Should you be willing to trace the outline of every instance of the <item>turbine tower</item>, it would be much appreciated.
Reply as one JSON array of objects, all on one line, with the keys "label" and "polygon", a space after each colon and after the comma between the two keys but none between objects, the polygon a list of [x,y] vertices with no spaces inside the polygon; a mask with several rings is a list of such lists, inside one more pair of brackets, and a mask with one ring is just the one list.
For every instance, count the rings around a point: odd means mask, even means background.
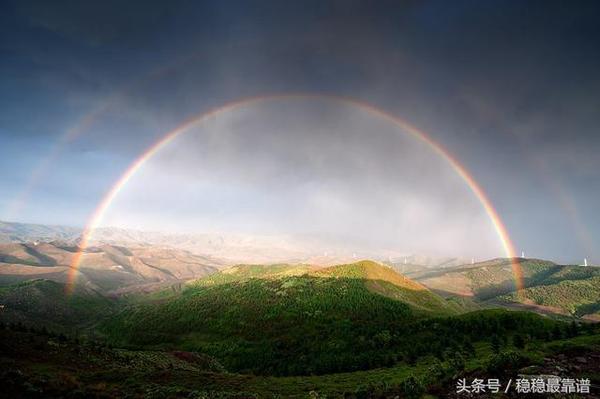
[{"label": "turbine tower", "polygon": [[521,258],[525,258],[525,254],[524,251],[522,251],[521,256]]},{"label": "turbine tower", "polygon": [[584,265],[582,266],[588,266],[587,262],[587,258],[584,258]]}]

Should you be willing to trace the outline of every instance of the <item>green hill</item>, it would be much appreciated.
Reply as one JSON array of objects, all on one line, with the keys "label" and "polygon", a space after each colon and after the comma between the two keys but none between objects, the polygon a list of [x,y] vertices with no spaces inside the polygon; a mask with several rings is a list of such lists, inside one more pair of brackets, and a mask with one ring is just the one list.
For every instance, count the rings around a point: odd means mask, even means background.
[{"label": "green hill", "polygon": [[[429,336],[432,326],[418,323],[434,316],[454,315],[462,304],[442,299],[422,286],[377,263],[365,261],[352,264],[335,266],[300,275],[289,275],[294,267],[281,265],[259,269],[255,266],[238,267],[200,280],[176,296],[153,302],[132,306],[102,325],[101,330],[110,342],[118,346],[197,351],[213,356],[231,371],[281,375],[314,374],[365,369],[393,364],[401,357],[417,357],[416,348],[419,352],[443,351],[452,342],[447,339],[456,329],[456,324],[442,333],[441,321],[436,322],[438,336]],[[427,340],[418,339],[423,334],[427,335]],[[264,278],[248,278],[257,274]],[[432,339],[435,343],[421,344]]]},{"label": "green hill", "polygon": [[[417,280],[431,289],[455,295],[468,296],[473,296],[480,300],[485,300],[509,293],[516,289],[514,274],[511,259],[494,259],[494,260],[435,271],[418,276]],[[561,270],[562,266],[547,261],[535,259],[518,259],[522,271],[525,287],[537,285],[555,273]]]},{"label": "green hill", "polygon": [[116,301],[105,297],[94,291],[78,285],[71,295],[65,294],[65,285],[52,281],[39,279],[24,282],[10,286],[0,288],[0,304],[4,306],[0,312],[0,320],[7,323],[21,323],[26,325],[45,326],[55,330],[66,331],[90,326],[113,312],[117,305]]},{"label": "green hill", "polygon": [[[569,280],[564,280],[557,283],[526,288],[518,295],[514,293],[500,297],[501,300],[527,304],[532,304],[559,309],[575,316],[582,316],[595,313],[600,311],[600,276],[595,276],[590,278]],[[572,275],[572,270],[567,273]],[[581,273],[576,275],[580,277]]]},{"label": "green hill", "polygon": [[451,303],[433,293],[421,284],[414,281],[398,273],[391,268],[372,261],[362,261],[353,264],[339,265],[330,267],[313,272],[311,275],[327,277],[360,279],[364,281],[365,286],[371,291],[408,304],[413,310],[423,312],[443,314],[450,314],[458,312],[462,309],[458,303]]},{"label": "green hill", "polygon": [[409,305],[369,291],[362,280],[345,278],[318,278],[304,275],[270,279],[256,279],[204,287],[199,286],[188,288],[179,297],[165,302],[141,305],[128,309],[104,325],[103,331],[115,345],[148,346],[158,348],[177,348],[202,352],[217,357],[229,370],[271,374],[310,374],[345,369],[365,368],[369,360],[387,356],[377,345],[379,332],[396,330],[414,316]]},{"label": "green hill", "polygon": [[244,264],[230,267],[222,271],[197,280],[190,284],[192,286],[204,286],[219,285],[228,283],[245,281],[254,278],[269,279],[300,275],[310,272],[315,268],[307,265],[274,264],[270,265],[242,265]]},{"label": "green hill", "polygon": [[558,265],[548,261],[533,259],[519,259],[523,275],[524,290],[517,294],[511,262],[508,258],[496,260],[431,272],[419,276],[418,280],[430,289],[459,297],[469,297],[484,306],[521,306],[534,311],[595,318],[600,308],[600,291],[598,287],[600,280],[600,268],[568,265]]}]

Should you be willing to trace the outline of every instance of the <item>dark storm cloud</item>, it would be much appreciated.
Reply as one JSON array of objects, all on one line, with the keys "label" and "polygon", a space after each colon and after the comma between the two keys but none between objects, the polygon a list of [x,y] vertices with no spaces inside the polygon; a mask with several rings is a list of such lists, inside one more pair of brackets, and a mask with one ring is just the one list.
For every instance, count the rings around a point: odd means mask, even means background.
[{"label": "dark storm cloud", "polygon": [[[410,120],[447,146],[472,171],[498,207],[519,246],[531,252],[572,261],[588,251],[576,237],[573,219],[555,192],[560,190],[577,211],[591,243],[600,243],[600,221],[594,199],[600,194],[598,170],[600,89],[600,29],[598,5],[593,2],[523,1],[492,1],[364,2],[360,1],[258,2],[80,2],[9,1],[3,5],[0,21],[0,142],[7,157],[2,163],[20,166],[0,176],[0,186],[15,191],[15,181],[26,181],[33,165],[63,133],[77,124],[87,112],[103,109],[82,136],[70,145],[55,170],[93,170],[105,178],[83,184],[98,197],[125,164],[159,136],[191,115],[236,98],[272,92],[324,92],[362,98]],[[394,148],[383,148],[382,157],[393,157]],[[65,192],[72,192],[67,181],[63,183]],[[74,201],[89,209],[89,203]]]}]

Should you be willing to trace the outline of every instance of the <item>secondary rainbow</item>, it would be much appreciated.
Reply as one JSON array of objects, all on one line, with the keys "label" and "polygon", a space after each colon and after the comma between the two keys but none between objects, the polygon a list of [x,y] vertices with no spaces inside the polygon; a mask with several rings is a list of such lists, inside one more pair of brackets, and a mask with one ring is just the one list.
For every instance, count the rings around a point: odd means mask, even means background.
[{"label": "secondary rainbow", "polygon": [[465,182],[480,202],[491,221],[500,239],[506,256],[510,259],[516,286],[519,291],[524,287],[522,270],[509,234],[502,220],[484,191],[463,165],[447,150],[423,131],[404,120],[386,111],[379,109],[368,103],[347,97],[324,94],[276,94],[245,98],[231,102],[190,117],[177,127],[167,133],[132,163],[102,199],[91,216],[83,232],[79,247],[71,262],[66,289],[68,293],[72,293],[83,255],[91,240],[93,232],[99,225],[104,215],[114,200],[140,168],[161,149],[180,135],[209,118],[234,110],[243,106],[258,103],[289,99],[302,99],[329,100],[356,107],[390,122],[417,139],[425,143],[436,153],[448,162],[455,171]]}]

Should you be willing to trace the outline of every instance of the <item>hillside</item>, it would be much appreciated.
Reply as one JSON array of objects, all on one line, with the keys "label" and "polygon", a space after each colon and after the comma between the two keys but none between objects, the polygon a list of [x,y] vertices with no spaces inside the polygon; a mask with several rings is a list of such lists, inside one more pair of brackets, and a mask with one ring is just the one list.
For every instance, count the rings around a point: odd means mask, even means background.
[{"label": "hillside", "polygon": [[179,295],[168,294],[163,300],[132,306],[104,325],[102,330],[115,345],[196,350],[215,357],[231,370],[243,372],[287,374],[323,373],[328,371],[360,369],[372,364],[384,365],[393,360],[390,352],[384,349],[408,324],[427,316],[456,314],[461,304],[447,302],[422,286],[398,274],[389,268],[370,261],[315,270],[305,266],[277,265],[262,267],[254,265],[236,266],[192,283]]},{"label": "hillside", "polygon": [[288,276],[297,276],[305,274],[317,269],[318,268],[307,265],[276,264],[268,265],[242,265],[233,266],[190,283],[191,285],[204,286],[219,285],[229,283],[246,281],[254,278],[267,279],[271,279],[282,278]]},{"label": "hillside", "polygon": [[573,280],[565,280],[547,285],[540,285],[527,288],[519,295],[513,293],[499,297],[499,299],[511,303],[515,302],[527,305],[537,305],[558,313],[562,311],[569,315],[580,316],[584,316],[588,315],[591,317],[600,311],[600,274],[593,277]]},{"label": "hillside", "polygon": [[[501,258],[483,262],[440,270],[426,272],[412,277],[424,285],[433,290],[449,294],[465,296],[473,296],[480,300],[488,299],[514,291],[516,287],[512,267],[512,263],[510,259]],[[533,259],[519,259],[520,264],[523,274],[525,286],[531,286],[539,283],[561,269],[561,266],[548,261]]]},{"label": "hillside", "polygon": [[[97,290],[108,291],[136,285],[176,281],[197,278],[213,273],[224,264],[212,258],[195,255],[185,251],[168,248],[142,245],[127,247],[112,245],[102,245],[88,248],[83,254],[78,274],[78,284],[90,286]],[[0,244],[0,284],[5,285],[27,280],[42,278],[62,283],[66,282],[73,258],[77,252],[77,248],[62,242],[55,241],[44,243],[22,243]]]},{"label": "hillside", "polygon": [[73,227],[36,224],[8,222],[0,221],[0,244],[5,243],[15,243],[41,241],[52,241],[56,240],[69,241],[77,239],[81,233],[81,229]]},{"label": "hillside", "polygon": [[[219,260],[230,265],[238,263],[306,263],[328,265],[338,263],[342,260],[352,259],[352,250],[341,245],[336,247],[324,247],[320,237],[263,235],[232,233],[191,233],[148,231],[114,227],[100,227],[95,229],[90,242],[95,246],[111,245],[131,247],[143,246],[168,247]],[[78,245],[81,240],[82,229],[73,227],[6,222],[0,222],[0,243],[30,243],[60,241],[72,246]],[[327,252],[327,256],[322,255]]]},{"label": "hillside", "polygon": [[598,310],[600,310],[600,295],[597,288],[600,276],[600,268],[568,265],[559,265],[548,261],[533,259],[521,259],[520,263],[523,272],[525,289],[517,296],[511,262],[507,259],[495,259],[495,260],[436,271],[428,271],[416,275],[416,279],[428,288],[445,295],[468,297],[485,306],[513,306],[543,313],[551,313],[596,319]]},{"label": "hillside", "polygon": [[[141,305],[127,310],[107,323],[103,329],[110,341],[118,345],[141,345],[153,347],[195,350],[217,357],[229,369],[242,372],[289,374],[321,373],[331,369],[359,367],[359,363],[385,354],[374,349],[375,336],[382,331],[395,331],[413,315],[408,305],[371,292],[360,280],[293,276],[276,279],[256,279],[213,286],[188,288],[178,297],[167,302]],[[302,359],[290,369],[291,359]],[[340,358],[340,351],[348,353]]]},{"label": "hillside", "polygon": [[[160,351],[115,349],[96,342],[77,340],[46,333],[0,328],[0,382],[3,387],[3,393],[9,397],[69,397],[76,393],[82,397],[107,398],[124,397],[185,398],[270,398],[275,397],[304,399],[308,397],[347,398],[376,398],[415,397],[414,392],[428,392],[434,397],[453,397],[457,379],[476,375],[482,378],[516,378],[516,374],[528,373],[585,376],[596,382],[600,376],[598,361],[600,357],[600,335],[581,335],[567,339],[556,338],[550,342],[538,341],[523,348],[516,348],[510,344],[502,345],[502,353],[495,353],[489,340],[474,341],[472,351],[461,350],[458,357],[445,357],[441,360],[428,356],[411,364],[401,360],[390,367],[323,375],[278,377],[272,376],[248,375],[226,372],[216,359],[199,353],[180,351]],[[497,372],[498,365],[503,365],[501,375]]]},{"label": "hillside", "polygon": [[425,312],[447,314],[455,312],[459,308],[456,304],[452,304],[428,290],[425,286],[406,277],[398,273],[391,268],[375,262],[369,261],[363,261],[352,264],[339,265],[317,270],[312,273],[313,276],[359,279],[363,281],[367,289],[375,293],[383,295],[407,304],[414,310],[425,311]]},{"label": "hillside", "polygon": [[[369,397],[375,388],[393,396],[406,392],[410,376],[418,376],[423,387],[434,387],[456,375],[465,364],[484,373],[494,336],[506,348],[519,336],[531,343],[538,357],[544,341],[576,335],[584,330],[530,313],[500,310],[486,310],[457,315],[428,311],[374,289],[372,283],[382,284],[386,290],[424,294],[445,302],[418,284],[375,262],[364,261],[317,270],[301,265],[238,265],[167,294],[139,295],[134,301],[109,299],[85,286],[78,286],[72,296],[64,296],[64,284],[39,280],[0,289],[0,300],[6,305],[0,314],[0,334],[12,341],[11,346],[0,359],[0,364],[9,374],[0,372],[0,381],[11,381],[8,388],[17,390],[32,386],[51,397],[66,387],[76,387],[89,395],[120,396],[135,391],[137,396],[175,397],[179,395],[215,397],[247,397],[280,395],[301,398],[313,389],[336,397],[349,393],[358,397]],[[77,340],[47,333],[41,326],[64,332]],[[122,373],[129,375],[123,383]],[[431,371],[434,365],[443,369]]]},{"label": "hillside", "polygon": [[237,265],[191,283],[191,285],[202,286],[218,285],[233,282],[240,282],[255,278],[264,279],[277,279],[289,276],[297,276],[304,275],[322,278],[341,278],[361,280],[367,289],[375,293],[406,303],[415,311],[420,312],[446,314],[463,311],[463,307],[456,301],[447,301],[430,291],[422,285],[404,276],[399,274],[390,267],[371,261],[366,260],[354,263],[338,265],[322,268],[306,265],[277,264],[273,265]]},{"label": "hillside", "polygon": [[75,331],[91,326],[114,312],[118,306],[118,301],[107,298],[91,289],[79,286],[70,296],[66,294],[64,285],[53,281],[45,280],[31,280],[11,286],[0,288],[0,303],[3,307],[0,311],[0,320],[5,323],[19,323],[29,326],[42,326],[59,331]]}]

